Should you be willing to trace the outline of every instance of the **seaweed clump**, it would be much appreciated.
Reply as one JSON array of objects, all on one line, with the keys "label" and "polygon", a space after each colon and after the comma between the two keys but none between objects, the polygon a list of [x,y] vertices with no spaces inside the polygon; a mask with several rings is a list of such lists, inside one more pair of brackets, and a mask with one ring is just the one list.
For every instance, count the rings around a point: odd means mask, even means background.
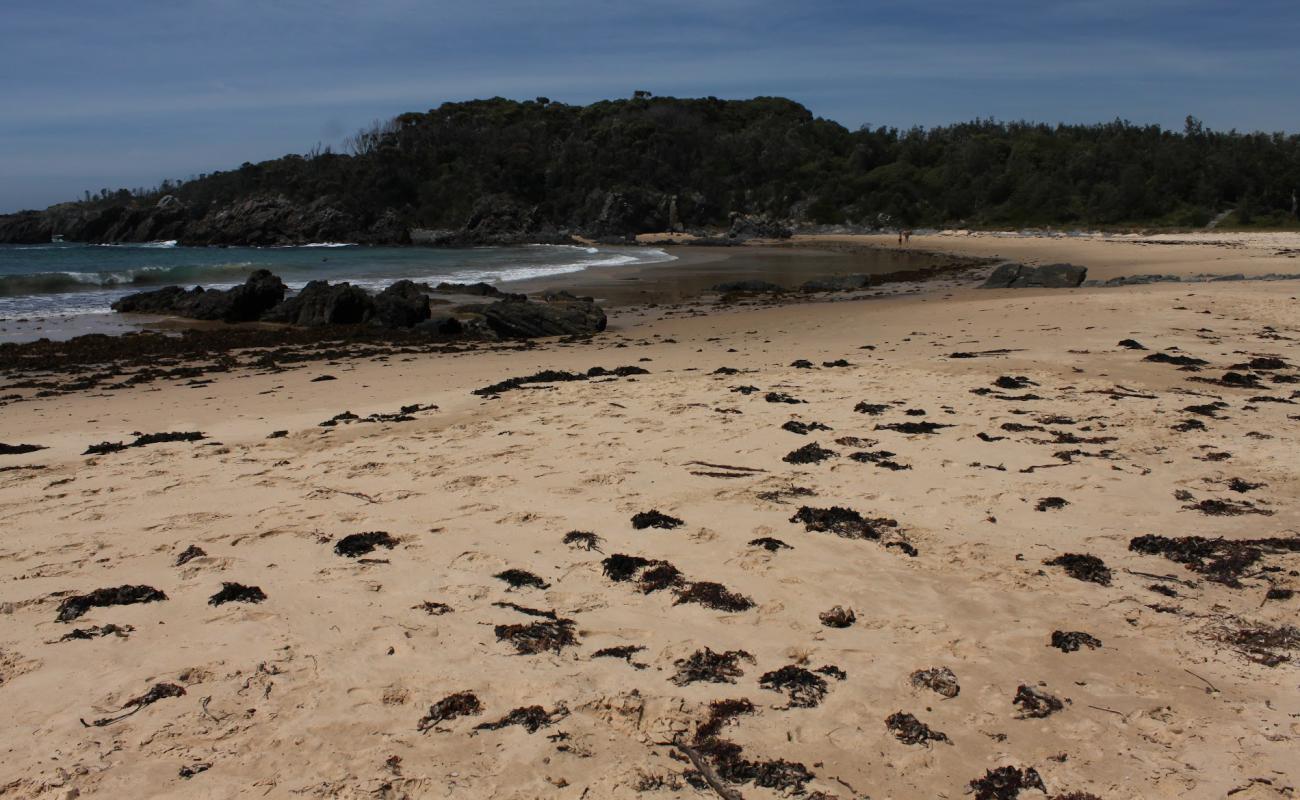
[{"label": "seaweed clump", "polygon": [[783,549],[794,549],[784,541],[771,537],[761,537],[749,541],[748,545],[752,547],[759,547],[770,552],[776,552]]},{"label": "seaweed clump", "polygon": [[1112,572],[1099,557],[1089,554],[1081,554],[1067,553],[1056,558],[1044,561],[1045,566],[1062,566],[1068,575],[1080,581],[1092,582],[1105,586],[1110,586],[1112,578]]},{"label": "seaweed clump", "polygon": [[634,515],[631,520],[633,528],[637,530],[642,530],[647,528],[674,529],[684,524],[683,520],[662,513],[656,510],[645,512],[640,512]]},{"label": "seaweed clump", "polygon": [[175,566],[181,566],[196,558],[205,557],[207,554],[203,549],[195,545],[190,545],[176,557]]},{"label": "seaweed clump", "polygon": [[1300,537],[1283,538],[1279,537],[1241,540],[1192,536],[1174,538],[1149,534],[1133,538],[1129,544],[1129,551],[1150,555],[1161,555],[1212,581],[1236,588],[1241,588],[1240,578],[1266,554],[1300,553]]},{"label": "seaweed clump", "polygon": [[914,687],[927,688],[949,699],[959,696],[960,688],[956,675],[948,667],[936,667],[929,669],[916,671],[911,674],[910,681]]},{"label": "seaweed clump", "polygon": [[430,706],[428,713],[417,723],[417,731],[424,733],[434,728],[440,723],[461,717],[477,715],[482,712],[482,704],[474,693],[467,691],[462,691],[447,696]]},{"label": "seaweed clump", "polygon": [[572,619],[558,618],[553,620],[546,620],[525,624],[496,625],[494,631],[497,639],[511,644],[519,655],[531,655],[546,652],[560,653],[564,647],[577,645],[578,641],[574,633],[575,623]]},{"label": "seaweed clump", "polygon": [[511,590],[526,587],[541,589],[546,589],[551,586],[539,576],[526,570],[511,568],[492,576],[510,585]]},{"label": "seaweed clump", "polygon": [[129,443],[117,442],[104,442],[94,445],[90,445],[82,455],[103,455],[122,451],[131,448],[142,447],[158,443],[199,441],[207,438],[202,432],[164,432],[149,434],[141,434],[137,432],[135,440]]},{"label": "seaweed clump", "polygon": [[1059,630],[1052,632],[1050,646],[1067,653],[1074,652],[1085,646],[1092,650],[1102,647],[1101,641],[1095,637],[1085,632],[1077,631],[1065,632]]},{"label": "seaweed clump", "polygon": [[563,543],[575,549],[582,549],[588,551],[595,551],[599,552],[599,546],[602,540],[601,537],[594,533],[574,530],[565,534],[563,538]]},{"label": "seaweed clump", "polygon": [[844,538],[878,540],[883,534],[882,528],[897,528],[897,520],[882,518],[865,518],[857,511],[843,507],[818,508],[803,506],[789,521],[804,524],[807,531],[833,533]]},{"label": "seaweed clump", "polygon": [[841,606],[837,605],[830,609],[819,614],[819,619],[822,625],[833,628],[846,628],[851,626],[856,620],[856,615],[852,609],[845,609]]},{"label": "seaweed clump", "polygon": [[372,552],[378,547],[393,549],[399,541],[383,531],[373,531],[348,535],[340,539],[334,546],[335,553],[341,556],[356,558]]},{"label": "seaweed clump", "polygon": [[907,421],[896,423],[879,424],[875,426],[875,430],[890,430],[910,435],[925,434],[934,434],[944,428],[954,427],[953,425],[926,421],[918,422]]},{"label": "seaweed clump", "polygon": [[1044,718],[1064,709],[1064,703],[1054,695],[1034,687],[1021,683],[1013,700],[1013,704],[1019,706],[1021,710],[1019,715],[1021,719],[1032,718]]},{"label": "seaweed clump", "polygon": [[730,612],[742,612],[750,609],[755,605],[753,600],[741,594],[731,591],[720,583],[706,581],[688,583],[684,588],[678,590],[675,605],[688,604],[698,604],[712,609]]},{"label": "seaweed clump", "polygon": [[1004,766],[987,771],[984,777],[970,781],[969,788],[974,794],[974,800],[1017,800],[1021,791],[1036,789],[1045,793],[1047,790],[1038,772],[1032,767],[1023,769],[1011,766]]},{"label": "seaweed clump", "polygon": [[185,689],[178,685],[170,683],[155,683],[145,694],[129,699],[121,706],[121,711],[126,712],[114,717],[103,718],[87,723],[84,719],[80,720],[84,727],[102,727],[130,716],[150,705],[164,699],[183,696],[187,693]]},{"label": "seaweed clump", "polygon": [[59,605],[56,620],[60,622],[70,622],[81,617],[92,608],[155,602],[166,600],[167,596],[162,591],[146,585],[125,585],[117,587],[98,589],[84,595],[74,595],[63,599]]},{"label": "seaweed clump", "polygon": [[209,598],[209,605],[218,606],[231,602],[252,603],[260,603],[266,599],[267,595],[258,587],[229,582],[223,582],[222,589]]},{"label": "seaweed clump", "polygon": [[568,716],[569,711],[563,704],[559,704],[553,711],[548,712],[541,706],[537,705],[515,708],[505,716],[495,721],[483,723],[475,726],[475,730],[498,730],[506,727],[515,726],[523,727],[528,733],[532,734],[544,727],[548,727],[558,720]]},{"label": "seaweed clump", "polygon": [[819,443],[813,442],[792,451],[781,459],[790,464],[808,464],[817,463],[838,456],[837,452],[821,447]]},{"label": "seaweed clump", "polygon": [[706,647],[696,651],[688,657],[674,661],[677,672],[670,680],[679,687],[698,682],[721,683],[735,683],[735,678],[742,677],[744,673],[739,663],[745,661],[752,664],[756,661],[751,654],[743,650],[726,651],[719,654]]},{"label": "seaweed clump", "polygon": [[927,725],[921,722],[912,714],[899,711],[885,719],[886,728],[901,742],[908,745],[924,744],[930,741],[951,743],[946,734],[932,729]]},{"label": "seaweed clump", "polygon": [[788,665],[777,670],[771,671],[761,676],[759,682],[760,686],[771,691],[784,692],[787,696],[790,707],[810,708],[819,705],[829,690],[825,679],[812,671],[796,665]]}]

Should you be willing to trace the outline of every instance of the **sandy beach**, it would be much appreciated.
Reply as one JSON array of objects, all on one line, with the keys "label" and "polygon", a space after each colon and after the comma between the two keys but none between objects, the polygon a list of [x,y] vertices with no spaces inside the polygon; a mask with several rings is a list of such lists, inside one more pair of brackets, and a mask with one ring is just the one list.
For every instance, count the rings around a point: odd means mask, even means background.
[{"label": "sandy beach", "polygon": [[[859,249],[898,251],[894,237],[824,237],[764,249],[730,248],[626,273],[596,269],[550,282],[612,300],[609,330],[589,339],[288,361],[109,389],[44,391],[11,374],[0,381],[0,443],[44,447],[0,456],[0,700],[5,708],[0,797],[572,798],[1177,798],[1289,798],[1300,784],[1300,600],[1299,487],[1300,281],[1243,281],[1065,289],[978,290],[980,272],[848,295],[728,302],[686,299],[720,279],[852,272]],[[1084,264],[1093,280],[1140,274],[1300,273],[1296,234],[1053,238],[951,234],[914,237],[901,269],[952,257]],[[191,441],[151,441],[145,433],[201,433]]]}]

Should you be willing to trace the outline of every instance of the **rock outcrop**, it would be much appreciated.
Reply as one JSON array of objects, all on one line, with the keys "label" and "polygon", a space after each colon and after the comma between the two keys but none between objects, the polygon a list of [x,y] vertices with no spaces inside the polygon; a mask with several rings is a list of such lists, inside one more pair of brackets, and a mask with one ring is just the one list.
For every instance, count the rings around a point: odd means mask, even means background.
[{"label": "rock outcrop", "polygon": [[146,313],[231,322],[265,321],[309,328],[364,325],[390,330],[412,330],[439,336],[467,336],[492,339],[521,339],[550,336],[592,334],[606,329],[606,313],[589,297],[577,297],[565,291],[548,291],[538,303],[522,295],[503,294],[487,284],[465,286],[444,284],[453,293],[501,297],[494,302],[457,305],[443,301],[436,316],[431,310],[428,286],[401,279],[375,295],[350,283],[311,282],[286,299],[286,287],[278,277],[265,270],[258,270],[242,285],[225,291],[196,287],[189,290],[176,286],[130,295],[112,304],[115,311],[126,313]]},{"label": "rock outcrop", "polygon": [[1088,268],[1064,263],[1036,266],[1030,266],[1012,262],[1007,262],[997,266],[980,288],[1072,288],[1080,286],[1086,278]]},{"label": "rock outcrop", "polygon": [[227,290],[206,289],[199,287],[188,290],[176,286],[130,295],[113,303],[112,310],[125,313],[141,313],[179,316],[202,320],[220,320],[228,322],[245,322],[259,319],[282,302],[287,289],[279,277],[266,270],[257,270],[240,286]]}]

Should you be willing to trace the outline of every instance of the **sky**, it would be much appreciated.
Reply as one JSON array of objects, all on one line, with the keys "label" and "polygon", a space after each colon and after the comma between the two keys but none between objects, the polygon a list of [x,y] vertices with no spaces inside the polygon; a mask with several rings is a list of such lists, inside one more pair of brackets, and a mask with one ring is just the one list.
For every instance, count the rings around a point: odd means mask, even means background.
[{"label": "sky", "polygon": [[979,118],[1057,122],[1104,122],[1119,118],[1180,129],[1189,113],[1216,129],[1300,132],[1296,77],[1300,72],[1300,4],[1293,0],[1005,0],[661,0],[653,2],[482,0],[129,0],[0,0],[0,213],[49,205],[104,188],[144,186],[310,149],[318,143],[339,147],[345,136],[372,121],[453,101],[495,96],[583,103],[645,91],[660,95],[725,97],[786,96],[843,125],[931,126]]}]

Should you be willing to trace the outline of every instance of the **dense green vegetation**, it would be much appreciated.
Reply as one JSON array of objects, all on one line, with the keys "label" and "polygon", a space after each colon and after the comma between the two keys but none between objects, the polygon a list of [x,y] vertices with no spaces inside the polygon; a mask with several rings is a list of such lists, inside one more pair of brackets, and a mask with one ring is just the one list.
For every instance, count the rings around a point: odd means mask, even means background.
[{"label": "dense green vegetation", "polygon": [[[930,129],[866,128],[854,131],[814,116],[799,104],[780,98],[738,100],[656,98],[640,92],[634,98],[575,107],[540,98],[525,103],[498,99],[446,104],[425,113],[408,113],[352,137],[349,155],[321,152],[278,159],[135,193],[107,193],[87,200],[86,206],[154,202],[165,193],[178,196],[198,215],[256,195],[283,195],[302,205],[322,198],[360,220],[373,220],[390,209],[408,226],[459,229],[486,200],[535,207],[530,224],[614,232],[665,228],[675,199],[676,219],[686,226],[726,225],[730,213],[762,214],[802,223],[871,225],[1062,226],[1162,225],[1197,228],[1230,208],[1234,226],[1296,226],[1296,193],[1300,188],[1300,135],[1208,131],[1191,117],[1182,132],[1121,122],[1093,125],[1053,125],[980,121]],[[617,193],[622,212],[610,216],[608,193]]]}]

